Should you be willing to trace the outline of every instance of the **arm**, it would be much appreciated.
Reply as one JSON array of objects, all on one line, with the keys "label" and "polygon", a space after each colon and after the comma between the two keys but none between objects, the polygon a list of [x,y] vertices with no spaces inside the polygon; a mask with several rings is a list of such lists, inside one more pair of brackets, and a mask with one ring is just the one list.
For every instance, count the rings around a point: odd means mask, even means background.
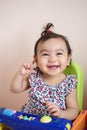
[{"label": "arm", "polygon": [[34,72],[33,68],[33,64],[27,63],[26,63],[22,65],[20,69],[15,75],[12,80],[11,85],[11,91],[15,93],[17,93],[27,90],[29,88],[30,88],[29,82],[28,77],[29,79],[30,74]]},{"label": "arm", "polygon": [[76,89],[74,89],[66,98],[66,103],[67,109],[65,110],[61,110],[56,104],[49,102],[47,104],[47,109],[52,116],[55,116],[61,118],[65,118],[70,120],[74,120],[78,115],[79,111],[77,98]]},{"label": "arm", "polygon": [[77,97],[76,89],[74,89],[66,98],[66,103],[67,109],[64,111],[62,112],[64,113],[61,113],[61,116],[63,116],[62,114],[64,114],[65,118],[66,117],[71,120],[73,120],[78,116],[79,112],[78,102]]}]

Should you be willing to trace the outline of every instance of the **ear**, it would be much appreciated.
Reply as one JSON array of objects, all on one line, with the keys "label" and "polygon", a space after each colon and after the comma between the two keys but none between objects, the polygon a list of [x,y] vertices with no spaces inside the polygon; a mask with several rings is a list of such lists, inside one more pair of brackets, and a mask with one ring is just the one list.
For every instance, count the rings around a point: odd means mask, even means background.
[{"label": "ear", "polygon": [[34,59],[34,63],[38,64],[37,63],[37,57],[35,56],[33,56]]},{"label": "ear", "polygon": [[71,57],[73,55],[69,54],[68,57],[68,61],[67,66],[69,66],[72,60]]}]

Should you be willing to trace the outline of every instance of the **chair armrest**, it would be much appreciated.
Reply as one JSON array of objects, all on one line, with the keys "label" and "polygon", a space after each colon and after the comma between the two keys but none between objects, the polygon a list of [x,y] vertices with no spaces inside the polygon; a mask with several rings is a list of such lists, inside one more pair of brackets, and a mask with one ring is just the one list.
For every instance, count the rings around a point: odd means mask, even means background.
[{"label": "chair armrest", "polygon": [[71,130],[83,130],[86,126],[87,128],[87,110],[82,110],[76,119],[73,123],[73,126]]}]

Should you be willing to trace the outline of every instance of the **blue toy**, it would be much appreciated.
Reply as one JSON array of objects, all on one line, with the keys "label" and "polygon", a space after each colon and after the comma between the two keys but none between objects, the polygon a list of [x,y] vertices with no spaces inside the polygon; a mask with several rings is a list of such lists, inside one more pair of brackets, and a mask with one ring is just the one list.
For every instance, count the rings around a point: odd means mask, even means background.
[{"label": "blue toy", "polygon": [[44,118],[45,119],[45,116],[42,118],[41,116],[30,114],[28,114],[21,112],[6,108],[0,108],[0,123],[6,124],[8,126],[14,130],[70,130],[72,126],[72,122],[69,120],[61,118],[54,118],[47,116],[46,117],[47,118],[50,120],[48,122],[48,119],[46,123],[46,119],[44,123],[44,121],[40,121]]}]

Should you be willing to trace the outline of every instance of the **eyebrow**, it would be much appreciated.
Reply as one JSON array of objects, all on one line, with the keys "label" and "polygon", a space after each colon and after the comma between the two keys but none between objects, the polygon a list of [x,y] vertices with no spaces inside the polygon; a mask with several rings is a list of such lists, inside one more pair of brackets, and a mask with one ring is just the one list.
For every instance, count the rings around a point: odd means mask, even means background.
[{"label": "eyebrow", "polygon": [[[41,52],[39,53],[48,52],[49,52],[49,50],[43,49],[39,51]],[[57,52],[60,51],[64,52],[64,50],[62,49],[56,49],[58,50],[53,50]]]},{"label": "eyebrow", "polygon": [[47,52],[50,50],[42,49],[41,51],[40,49],[40,53]]}]

